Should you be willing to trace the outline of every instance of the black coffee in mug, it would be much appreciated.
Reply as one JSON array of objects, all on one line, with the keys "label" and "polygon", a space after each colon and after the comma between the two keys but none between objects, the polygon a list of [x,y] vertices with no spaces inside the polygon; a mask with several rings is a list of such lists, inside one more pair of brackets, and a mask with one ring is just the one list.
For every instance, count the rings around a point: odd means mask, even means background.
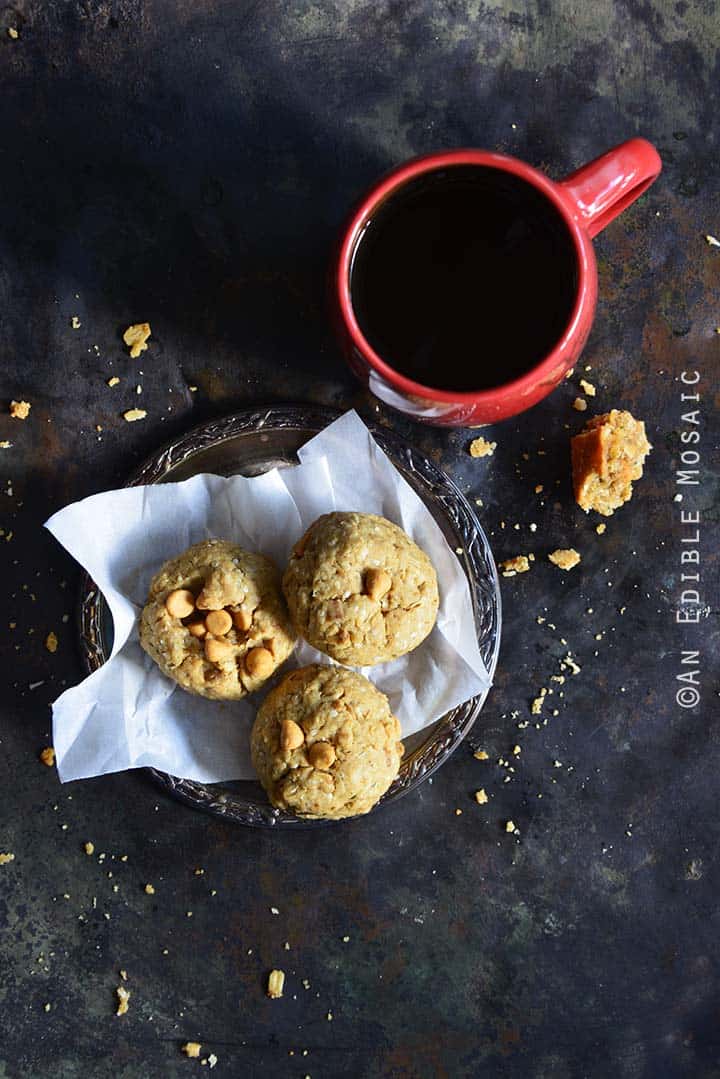
[{"label": "black coffee in mug", "polygon": [[458,165],[429,172],[407,183],[380,204],[364,228],[353,253],[350,277],[351,303],[361,331],[374,350],[399,373],[427,387],[448,391],[472,392],[494,388],[525,374],[552,350],[567,327],[578,288],[577,257],[567,225],[552,203],[529,183],[505,171],[481,165]]}]

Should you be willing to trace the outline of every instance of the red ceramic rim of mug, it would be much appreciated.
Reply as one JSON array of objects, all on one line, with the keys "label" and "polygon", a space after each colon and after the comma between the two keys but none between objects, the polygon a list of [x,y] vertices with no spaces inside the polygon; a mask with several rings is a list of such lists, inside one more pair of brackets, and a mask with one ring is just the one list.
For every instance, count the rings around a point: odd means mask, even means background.
[{"label": "red ceramic rim of mug", "polygon": [[[557,182],[519,159],[491,151],[462,149],[426,155],[412,160],[393,170],[371,189],[357,208],[345,230],[336,266],[336,291],[343,320],[351,341],[367,362],[398,391],[448,404],[489,403],[511,392],[522,394],[555,375],[562,353],[571,348],[589,305],[594,306],[597,288],[594,253],[590,240],[613,218],[640,195],[653,181],[662,166],[653,146],[638,139],[657,160],[657,169],[651,177],[633,185],[628,192],[604,212],[578,205],[573,215],[572,182],[578,173]],[[522,375],[491,389],[476,391],[447,391],[416,382],[398,372],[376,352],[361,330],[353,309],[350,282],[353,255],[364,228],[380,205],[409,181],[428,172],[461,165],[477,165],[497,168],[523,179],[546,197],[563,219],[574,244],[578,273],[578,285],[572,312],[562,335],[548,354],[538,363]]]}]

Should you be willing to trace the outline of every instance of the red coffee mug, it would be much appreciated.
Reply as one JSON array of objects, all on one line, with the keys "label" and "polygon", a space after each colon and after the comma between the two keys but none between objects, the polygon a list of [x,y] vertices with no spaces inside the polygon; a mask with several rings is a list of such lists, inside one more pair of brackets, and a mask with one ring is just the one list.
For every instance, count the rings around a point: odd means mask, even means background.
[{"label": "red coffee mug", "polygon": [[[350,366],[381,401],[418,420],[439,426],[479,426],[503,420],[535,405],[555,388],[575,364],[585,344],[592,324],[597,300],[597,269],[591,240],[651,185],[661,171],[661,160],[655,148],[643,138],[626,141],[557,183],[519,159],[493,152],[465,149],[428,155],[409,162],[390,172],[364,197],[343,234],[333,276],[334,315],[341,343]],[[352,257],[364,229],[380,205],[406,184],[428,172],[465,165],[478,165],[503,170],[524,180],[545,196],[561,215],[573,243],[577,261],[577,292],[571,316],[560,339],[550,353],[520,377],[494,388],[475,392],[444,391],[423,385],[397,372],[371,345],[362,332],[353,309],[350,285]]]}]

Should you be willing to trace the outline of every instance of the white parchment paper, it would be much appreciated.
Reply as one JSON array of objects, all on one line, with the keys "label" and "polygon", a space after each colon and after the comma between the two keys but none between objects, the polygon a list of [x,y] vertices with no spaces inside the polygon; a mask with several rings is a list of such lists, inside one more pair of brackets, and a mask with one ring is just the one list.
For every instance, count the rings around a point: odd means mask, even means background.
[{"label": "white parchment paper", "polygon": [[[417,731],[490,684],[478,647],[467,578],[429,511],[378,446],[356,413],[348,412],[307,443],[299,452],[301,465],[252,478],[199,475],[181,483],[128,488],[95,495],[67,507],[52,516],[45,526],[92,576],[108,603],[114,621],[114,643],[110,660],[78,685],[65,691],[53,705],[53,743],[62,782],[148,765],[177,776],[208,782],[254,777],[249,751],[249,731],[264,690],[243,701],[222,703],[190,695],[164,676],[139,646],[137,624],[151,579],[162,563],[203,538],[218,537],[269,555],[282,570],[294,542],[320,514],[338,509],[378,513],[400,525],[429,555],[439,576],[440,608],[437,624],[428,639],[409,656],[362,671],[386,694],[406,736]],[[302,641],[283,670],[313,662],[332,662]]]}]

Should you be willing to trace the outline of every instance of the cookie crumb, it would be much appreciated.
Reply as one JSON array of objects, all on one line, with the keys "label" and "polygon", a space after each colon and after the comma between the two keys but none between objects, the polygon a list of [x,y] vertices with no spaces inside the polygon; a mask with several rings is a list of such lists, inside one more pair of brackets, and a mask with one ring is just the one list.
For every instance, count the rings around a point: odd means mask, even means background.
[{"label": "cookie crumb", "polygon": [[475,799],[477,803],[482,805],[488,803],[488,797],[484,789],[480,789],[475,792]]},{"label": "cookie crumb", "polygon": [[95,850],[95,847],[93,841],[87,841],[84,845],[84,850],[85,854],[89,856],[93,854]]},{"label": "cookie crumb", "polygon": [[603,535],[606,530],[606,525],[603,523],[601,523],[596,526],[595,530],[598,535]]},{"label": "cookie crumb", "polygon": [[479,458],[493,455],[498,443],[488,441],[484,437],[480,436],[471,442],[469,448],[470,457]]},{"label": "cookie crumb", "polygon": [[29,402],[22,400],[12,400],[9,407],[9,412],[11,417],[21,420],[25,420],[28,416],[32,407]]},{"label": "cookie crumb", "polygon": [[15,860],[15,854],[11,852],[4,853],[0,852],[0,866],[8,864]]},{"label": "cookie crumb", "polygon": [[9,27],[7,31],[8,36],[13,40],[17,40],[19,38],[19,34],[18,30],[14,27]]},{"label": "cookie crumb", "polygon": [[580,379],[580,386],[586,396],[591,397],[596,396],[596,387],[591,383],[585,379]]},{"label": "cookie crumb", "polygon": [[505,825],[505,829],[506,833],[514,833],[516,830],[516,826],[512,820],[508,820]]},{"label": "cookie crumb", "polygon": [[128,1003],[131,995],[129,991],[122,986],[118,986],[116,989],[116,993],[118,998],[118,1006],[116,1011],[116,1015],[119,1016],[125,1015],[128,1011]]},{"label": "cookie crumb", "polygon": [[81,327],[81,321],[77,315],[73,315],[71,318],[71,325],[72,329],[76,330]]},{"label": "cookie crumb", "polygon": [[720,247],[720,241],[714,236],[710,234],[706,234],[704,238],[709,246]]},{"label": "cookie crumb", "polygon": [[140,409],[134,408],[126,411],[122,414],[126,422],[133,422],[144,419],[147,415],[147,411]]},{"label": "cookie crumb", "polygon": [[122,981],[127,981],[127,973],[124,969],[120,969],[119,971],[119,975]]},{"label": "cookie crumb", "polygon": [[193,1042],[189,1041],[183,1045],[181,1051],[189,1058],[199,1058],[202,1046],[200,1042]]},{"label": "cookie crumb", "polygon": [[120,378],[117,376],[113,376],[107,380],[107,385],[112,388],[120,383]]},{"label": "cookie crumb", "polygon": [[148,883],[144,886],[144,890],[147,895],[155,895],[155,889],[153,885]]},{"label": "cookie crumb", "polygon": [[581,555],[574,549],[558,549],[548,555],[548,559],[555,565],[561,569],[567,571],[571,569],[581,561]]},{"label": "cookie crumb", "polygon": [[47,636],[45,642],[45,646],[48,652],[53,653],[57,652],[58,644],[58,639],[55,633],[51,631]]},{"label": "cookie crumb", "polygon": [[587,402],[584,398],[576,397],[574,401],[572,406],[575,410],[580,411],[585,411],[587,408]]},{"label": "cookie crumb", "polygon": [[142,352],[148,349],[147,341],[152,332],[149,323],[144,323],[134,324],[128,327],[123,334],[123,341],[130,348],[130,358],[138,358]]},{"label": "cookie crumb", "polygon": [[55,749],[51,746],[47,746],[39,753],[39,758],[42,763],[49,768],[54,766],[55,762]]},{"label": "cookie crumb", "polygon": [[481,749],[475,751],[473,755],[475,759],[484,761],[489,759],[489,756],[487,752]]},{"label": "cookie crumb", "polygon": [[520,573],[528,572],[530,568],[530,562],[528,556],[522,555],[518,555],[499,563],[502,570],[502,574],[505,578]]},{"label": "cookie crumb", "polygon": [[267,996],[272,999],[277,999],[282,998],[285,979],[285,973],[281,970],[274,969],[269,973],[267,988]]},{"label": "cookie crumb", "polygon": [[207,1059],[208,1063],[210,1069],[214,1068],[218,1061],[217,1057],[214,1053],[210,1053]]}]

